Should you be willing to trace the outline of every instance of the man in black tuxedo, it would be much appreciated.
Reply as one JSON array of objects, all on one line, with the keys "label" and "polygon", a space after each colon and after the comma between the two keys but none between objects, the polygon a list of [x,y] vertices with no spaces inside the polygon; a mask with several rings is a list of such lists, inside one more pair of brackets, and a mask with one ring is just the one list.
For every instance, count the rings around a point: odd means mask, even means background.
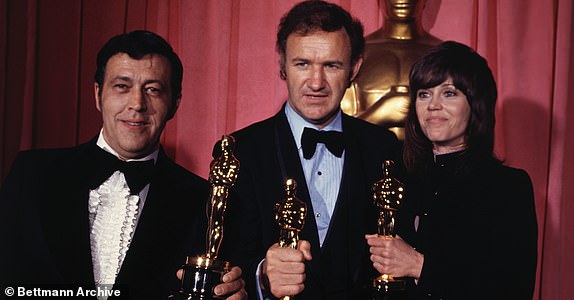
[{"label": "man in black tuxedo", "polygon": [[[94,89],[97,109],[102,113],[103,125],[100,134],[87,143],[71,148],[27,151],[19,154],[0,191],[0,281],[3,290],[6,285],[34,288],[41,284],[48,289],[60,289],[72,287],[120,289],[122,298],[139,299],[164,299],[179,287],[175,272],[185,261],[186,256],[204,252],[206,227],[205,204],[209,194],[209,185],[205,180],[191,173],[168,158],[161,147],[159,140],[166,122],[174,116],[180,101],[183,70],[181,62],[168,43],[158,35],[147,31],[135,31],[112,37],[98,53]],[[230,295],[229,299],[246,298],[240,268],[234,267],[224,278],[224,283],[215,288],[219,295]]]},{"label": "man in black tuxedo", "polygon": [[[244,271],[248,294],[256,293],[261,299],[296,295],[296,299],[355,299],[363,297],[368,279],[377,273],[370,265],[368,248],[364,238],[364,234],[376,232],[376,210],[372,202],[371,184],[382,178],[382,163],[384,159],[397,159],[397,139],[391,132],[341,113],[340,103],[345,91],[360,69],[364,44],[362,24],[339,6],[321,1],[306,1],[295,6],[282,18],[277,35],[277,47],[280,57],[280,75],[287,83],[288,97],[286,103],[276,115],[234,133],[236,140],[236,155],[241,163],[241,170],[234,191],[237,198],[229,202],[228,231],[225,248],[230,250]],[[297,249],[278,248],[279,230],[274,219],[274,204],[284,198],[284,185],[286,177],[295,179],[298,187],[297,196],[307,204],[308,211]]]}]

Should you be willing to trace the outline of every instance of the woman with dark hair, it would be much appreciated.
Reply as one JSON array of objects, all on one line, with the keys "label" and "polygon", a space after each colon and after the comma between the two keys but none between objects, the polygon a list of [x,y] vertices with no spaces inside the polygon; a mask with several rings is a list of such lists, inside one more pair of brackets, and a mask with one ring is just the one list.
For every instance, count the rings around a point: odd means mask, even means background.
[{"label": "woman with dark hair", "polygon": [[391,239],[382,238],[368,234],[367,240],[371,248],[373,266],[380,272],[398,277],[406,277],[409,295],[413,299],[531,299],[535,282],[537,251],[537,228],[532,183],[526,171],[505,166],[493,155],[496,93],[495,81],[485,59],[470,48],[460,43],[449,41],[438,45],[414,64],[410,73],[411,100],[405,129],[404,162],[409,176],[406,185],[407,196],[397,216],[398,237]]}]

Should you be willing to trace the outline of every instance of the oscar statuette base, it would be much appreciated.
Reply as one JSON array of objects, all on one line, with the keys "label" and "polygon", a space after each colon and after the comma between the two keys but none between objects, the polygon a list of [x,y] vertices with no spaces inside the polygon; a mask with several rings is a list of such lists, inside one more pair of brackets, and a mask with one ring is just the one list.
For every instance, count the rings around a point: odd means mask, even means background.
[{"label": "oscar statuette base", "polygon": [[388,275],[383,274],[373,280],[372,288],[373,290],[373,300],[407,300],[406,285],[405,281],[395,279]]},{"label": "oscar statuette base", "polygon": [[181,281],[181,286],[179,291],[171,295],[168,299],[181,300],[200,300],[225,299],[225,297],[219,297],[214,295],[214,290],[215,286],[221,283],[222,276],[230,270],[230,266],[229,262],[219,260],[215,260],[202,256],[195,257],[188,257],[186,263],[183,267],[183,273]]}]

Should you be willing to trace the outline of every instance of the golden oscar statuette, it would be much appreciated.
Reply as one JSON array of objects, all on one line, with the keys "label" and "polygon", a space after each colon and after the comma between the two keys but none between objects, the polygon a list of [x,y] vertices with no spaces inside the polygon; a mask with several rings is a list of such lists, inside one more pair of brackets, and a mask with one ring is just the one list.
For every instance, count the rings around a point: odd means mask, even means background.
[{"label": "golden oscar statuette", "polygon": [[214,295],[213,291],[216,285],[222,282],[221,277],[230,270],[230,263],[216,258],[223,238],[223,230],[224,214],[228,197],[229,190],[234,184],[238,175],[240,164],[238,160],[233,154],[234,140],[232,136],[223,136],[220,142],[221,146],[221,156],[213,160],[210,165],[209,181],[211,185],[210,197],[206,207],[206,211],[208,218],[208,229],[206,235],[206,252],[204,255],[195,257],[187,257],[185,265],[183,267],[183,273],[180,290],[169,298],[172,299],[185,299],[189,300],[208,299],[224,299],[224,297],[218,297]]},{"label": "golden oscar statuette", "polygon": [[[383,238],[393,239],[396,234],[395,228],[396,220],[396,213],[402,203],[405,191],[404,186],[400,181],[393,177],[392,170],[394,163],[392,160],[385,160],[383,164],[384,177],[373,184],[373,199],[378,211],[378,235]],[[405,281],[395,278],[389,274],[382,274],[373,279],[372,286],[374,290],[373,300],[389,300],[406,299],[406,286]]]},{"label": "golden oscar statuette", "polygon": [[[285,248],[291,248],[296,249],[299,238],[298,233],[303,229],[307,212],[307,208],[305,203],[295,196],[297,185],[295,180],[291,179],[287,179],[285,183],[285,197],[275,205],[275,219],[280,229],[279,246]],[[292,296],[283,296],[281,300],[289,300],[293,298]]]}]

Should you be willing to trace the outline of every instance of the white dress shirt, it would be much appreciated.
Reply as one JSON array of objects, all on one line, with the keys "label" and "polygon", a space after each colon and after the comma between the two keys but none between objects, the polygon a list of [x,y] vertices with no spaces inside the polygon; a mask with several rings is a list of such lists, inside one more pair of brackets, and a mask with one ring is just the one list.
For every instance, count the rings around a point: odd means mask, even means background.
[{"label": "white dress shirt", "polygon": [[288,103],[285,107],[285,111],[298,151],[312,203],[318,230],[320,246],[322,245],[326,236],[338,196],[342,176],[345,153],[340,157],[335,156],[326,148],[325,144],[318,143],[314,155],[309,159],[304,159],[301,138],[304,128],[307,127],[318,130],[342,132],[342,122],[341,111],[339,111],[334,119],[327,125],[320,129],[297,114]]}]

